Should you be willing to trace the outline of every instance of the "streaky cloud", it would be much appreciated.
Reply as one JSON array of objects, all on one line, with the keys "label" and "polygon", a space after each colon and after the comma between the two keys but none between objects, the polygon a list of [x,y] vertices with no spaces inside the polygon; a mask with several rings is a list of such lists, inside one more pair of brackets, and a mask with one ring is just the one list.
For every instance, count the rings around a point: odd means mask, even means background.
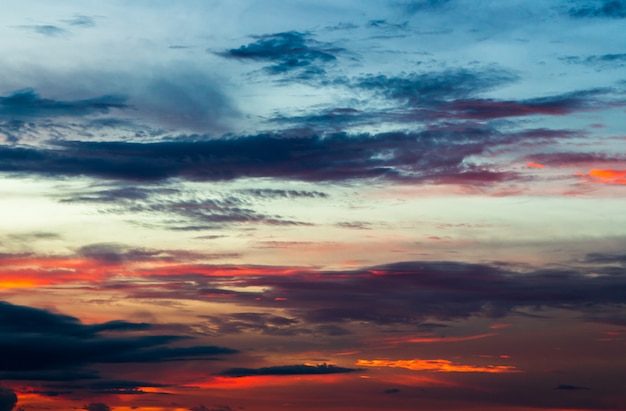
[{"label": "streaky cloud", "polygon": [[263,376],[280,376],[303,375],[321,375],[328,374],[349,373],[358,371],[358,369],[340,367],[338,366],[326,364],[321,364],[316,366],[310,365],[299,364],[297,365],[275,366],[259,368],[233,368],[225,370],[218,374],[221,376],[236,377]]},{"label": "streaky cloud", "polygon": [[74,116],[81,116],[98,113],[106,113],[112,109],[126,109],[130,107],[125,103],[126,98],[122,96],[107,95],[86,100],[62,101],[44,98],[40,97],[33,89],[23,89],[15,92],[11,95],[0,97],[0,118],[5,118],[13,120],[43,117]]}]

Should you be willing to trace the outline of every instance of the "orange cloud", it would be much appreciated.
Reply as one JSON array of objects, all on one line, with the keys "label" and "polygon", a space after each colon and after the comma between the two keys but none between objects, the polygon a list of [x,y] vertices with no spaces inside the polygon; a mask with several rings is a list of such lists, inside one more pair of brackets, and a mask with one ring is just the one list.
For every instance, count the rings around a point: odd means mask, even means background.
[{"label": "orange cloud", "polygon": [[441,359],[427,360],[418,359],[402,360],[386,360],[382,359],[368,360],[359,359],[356,364],[357,366],[370,367],[382,367],[401,368],[418,371],[449,372],[469,372],[492,373],[507,373],[520,372],[515,366],[502,366],[492,365],[482,366],[464,365]]},{"label": "orange cloud", "polygon": [[593,182],[604,184],[615,185],[626,185],[626,170],[597,169],[591,169],[586,175],[582,173],[576,173],[577,175],[585,177],[590,177]]},{"label": "orange cloud", "polygon": [[535,168],[542,169],[546,167],[544,164],[533,162],[527,162],[526,165],[526,167],[531,168]]}]

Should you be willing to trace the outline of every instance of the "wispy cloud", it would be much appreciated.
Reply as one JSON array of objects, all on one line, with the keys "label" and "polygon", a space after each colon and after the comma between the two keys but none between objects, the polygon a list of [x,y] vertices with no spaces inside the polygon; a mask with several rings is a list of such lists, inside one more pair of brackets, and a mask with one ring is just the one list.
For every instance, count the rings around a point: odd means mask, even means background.
[{"label": "wispy cloud", "polygon": [[459,372],[464,373],[468,372],[487,373],[505,373],[520,372],[515,366],[502,365],[468,365],[456,363],[448,360],[438,359],[426,360],[422,359],[400,360],[382,360],[378,359],[372,360],[359,359],[356,364],[357,366],[368,367],[380,367],[403,368],[416,371],[451,372]]}]

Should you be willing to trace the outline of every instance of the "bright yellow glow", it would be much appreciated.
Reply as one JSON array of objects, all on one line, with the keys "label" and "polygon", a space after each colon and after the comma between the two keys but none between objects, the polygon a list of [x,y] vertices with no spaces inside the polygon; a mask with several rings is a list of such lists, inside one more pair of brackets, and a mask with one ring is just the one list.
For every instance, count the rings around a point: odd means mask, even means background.
[{"label": "bright yellow glow", "polygon": [[357,366],[370,367],[382,367],[401,368],[418,371],[451,372],[470,372],[493,373],[505,373],[520,372],[515,366],[502,366],[492,365],[482,366],[464,365],[441,359],[427,360],[420,359],[400,360],[386,360],[382,359],[368,360],[359,359],[356,364]]}]

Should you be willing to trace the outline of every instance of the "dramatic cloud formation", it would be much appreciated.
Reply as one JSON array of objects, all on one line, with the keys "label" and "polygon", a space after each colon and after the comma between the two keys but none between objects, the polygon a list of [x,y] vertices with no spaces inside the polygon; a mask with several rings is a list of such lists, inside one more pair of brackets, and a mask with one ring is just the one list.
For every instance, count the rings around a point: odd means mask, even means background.
[{"label": "dramatic cloud formation", "polygon": [[43,379],[39,371],[65,369],[72,372],[73,368],[99,363],[144,363],[177,360],[188,358],[211,358],[216,355],[233,354],[236,350],[214,346],[168,347],[164,346],[185,339],[181,336],[163,335],[111,336],[106,332],[118,332],[125,333],[149,329],[149,324],[132,323],[121,321],[111,321],[106,323],[89,325],[81,324],[77,318],[54,313],[44,310],[1,302],[0,307],[1,316],[0,332],[3,336],[0,349],[11,354],[3,359],[0,369],[3,379],[22,379],[32,372],[32,379]]},{"label": "dramatic cloud formation", "polygon": [[619,0],[477,1],[473,0],[301,1],[66,2],[6,1],[0,14],[0,72],[0,399],[0,410],[173,411],[378,410],[525,411],[626,409],[625,382],[626,304],[626,166],[624,122],[626,83],[623,79],[626,2]]}]

